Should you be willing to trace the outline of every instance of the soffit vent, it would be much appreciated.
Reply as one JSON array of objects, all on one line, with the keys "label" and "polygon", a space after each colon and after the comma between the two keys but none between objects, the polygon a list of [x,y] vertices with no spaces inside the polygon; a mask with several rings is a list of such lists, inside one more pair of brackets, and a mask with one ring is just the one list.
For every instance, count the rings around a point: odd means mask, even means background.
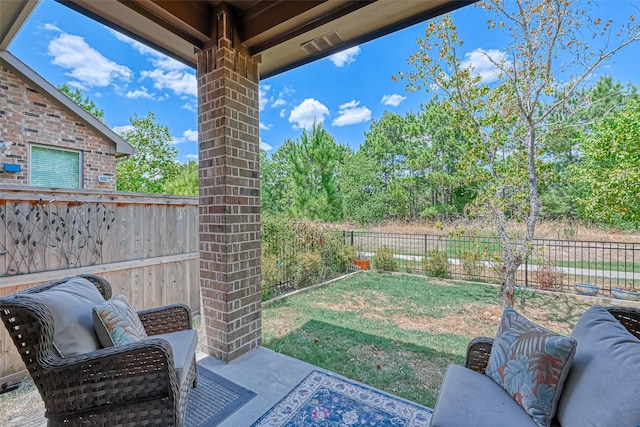
[{"label": "soffit vent", "polygon": [[339,35],[335,30],[331,32],[310,41],[306,42],[301,45],[304,50],[309,54],[316,54],[320,52],[325,51],[332,47],[336,46],[343,42],[342,38]]}]

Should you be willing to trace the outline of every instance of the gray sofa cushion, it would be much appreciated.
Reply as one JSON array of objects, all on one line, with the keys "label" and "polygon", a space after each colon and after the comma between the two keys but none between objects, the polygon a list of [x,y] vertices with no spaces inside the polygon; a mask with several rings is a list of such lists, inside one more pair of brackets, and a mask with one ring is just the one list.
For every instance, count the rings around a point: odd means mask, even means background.
[{"label": "gray sofa cushion", "polygon": [[455,365],[449,365],[437,402],[436,408],[431,421],[431,427],[530,427],[538,427],[534,421],[513,398],[489,377],[467,368]]},{"label": "gray sofa cushion", "polygon": [[194,362],[194,358],[197,345],[197,332],[192,329],[150,336],[148,338],[161,338],[169,342],[173,350],[174,362],[179,383],[182,384],[187,374],[191,364]]},{"label": "gray sofa cushion", "polygon": [[559,402],[556,416],[562,427],[640,426],[640,350],[640,341],[630,333],[604,308],[596,306],[587,310],[577,323],[571,335],[578,343],[575,357]]},{"label": "gray sofa cushion", "polygon": [[92,283],[82,277],[74,277],[68,281],[43,292],[23,295],[21,297],[42,303],[52,314],[54,326],[54,345],[61,357],[68,357],[94,351],[101,347],[93,325],[92,310],[94,306],[105,301],[102,295]]}]

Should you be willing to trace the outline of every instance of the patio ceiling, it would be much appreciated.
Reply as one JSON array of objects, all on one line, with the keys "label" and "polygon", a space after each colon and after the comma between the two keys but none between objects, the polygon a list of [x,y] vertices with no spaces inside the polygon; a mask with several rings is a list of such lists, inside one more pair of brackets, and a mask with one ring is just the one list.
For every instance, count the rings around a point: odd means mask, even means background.
[{"label": "patio ceiling", "polygon": [[[203,49],[211,38],[215,10],[226,3],[235,17],[240,42],[246,46],[252,56],[261,55],[260,75],[262,79],[398,30],[474,2],[472,0],[228,0],[56,0],[66,5],[159,50],[195,68],[197,51]],[[38,0],[0,0],[0,49],[5,48],[21,24],[20,20],[26,18]]]}]

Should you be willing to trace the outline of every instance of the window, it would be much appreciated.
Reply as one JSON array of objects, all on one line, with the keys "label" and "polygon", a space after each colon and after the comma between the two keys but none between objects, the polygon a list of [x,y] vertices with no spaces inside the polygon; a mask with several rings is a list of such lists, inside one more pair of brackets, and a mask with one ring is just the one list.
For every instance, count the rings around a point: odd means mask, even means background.
[{"label": "window", "polygon": [[34,186],[58,188],[81,188],[81,156],[80,152],[55,148],[32,145],[30,159],[30,185]]}]

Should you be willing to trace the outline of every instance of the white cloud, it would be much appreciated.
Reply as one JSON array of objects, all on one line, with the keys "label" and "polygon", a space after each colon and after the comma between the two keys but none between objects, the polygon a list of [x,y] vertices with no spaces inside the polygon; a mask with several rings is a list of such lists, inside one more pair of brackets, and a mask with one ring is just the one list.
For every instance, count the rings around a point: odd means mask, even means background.
[{"label": "white cloud", "polygon": [[371,120],[371,110],[363,106],[359,106],[360,102],[353,100],[339,106],[339,117],[334,120],[332,124],[339,127],[342,126],[361,123]]},{"label": "white cloud", "polygon": [[116,37],[116,39],[122,42],[129,44],[135,48],[138,52],[144,55],[156,54],[158,52],[153,49],[133,39],[114,30],[111,30],[112,34]]},{"label": "white cloud", "polygon": [[44,29],[46,30],[53,31],[62,32],[60,28],[53,24],[47,23],[44,25]]},{"label": "white cloud", "polygon": [[133,131],[136,129],[131,125],[125,125],[121,126],[114,126],[112,129],[115,133],[121,136],[125,135],[128,132]]},{"label": "white cloud", "polygon": [[75,86],[87,88],[94,87],[104,87],[109,85],[115,80],[130,81],[132,74],[131,70],[127,67],[116,63],[103,56],[100,52],[88,45],[83,38],[78,36],[62,33],[50,42],[48,48],[48,54],[53,57],[53,64],[69,70],[66,74],[77,80]]},{"label": "white cloud", "polygon": [[188,103],[183,104],[181,108],[192,112],[197,112],[197,110],[196,106],[192,103],[188,102]]},{"label": "white cloud", "polygon": [[152,71],[142,71],[140,75],[144,78],[149,78],[153,81],[154,87],[160,90],[169,89],[179,96],[184,95],[196,97],[197,95],[197,82],[194,74],[185,71],[156,69]]},{"label": "white cloud", "polygon": [[271,124],[266,124],[260,121],[259,124],[259,128],[262,130],[267,130],[271,129],[273,125]]},{"label": "white cloud", "polygon": [[187,154],[185,157],[189,160],[199,161],[198,160],[198,154]]},{"label": "white cloud", "polygon": [[328,57],[337,67],[343,67],[355,61],[360,52],[359,45],[354,47],[350,48],[335,54]]},{"label": "white cloud", "polygon": [[461,67],[471,69],[473,75],[477,75],[481,76],[481,82],[486,83],[490,83],[498,79],[500,71],[495,64],[503,63],[508,66],[508,62],[506,59],[506,52],[495,49],[483,50],[482,48],[465,53],[465,59],[461,62]]},{"label": "white cloud", "polygon": [[311,128],[314,122],[319,124],[323,122],[325,117],[330,115],[328,109],[325,105],[313,98],[307,98],[300,104],[292,109],[288,121],[294,124],[293,127],[298,129],[303,128]]},{"label": "white cloud", "polygon": [[271,105],[272,108],[275,108],[283,106],[287,104],[287,103],[288,102],[281,98],[279,98],[275,100]]},{"label": "white cloud", "polygon": [[147,57],[148,61],[153,65],[154,69],[141,72],[141,79],[148,78],[152,80],[154,87],[160,90],[168,89],[174,92],[177,96],[185,95],[193,97],[197,97],[197,82],[194,73],[184,64],[160,52],[124,35],[112,30],[112,34],[120,41],[130,45],[141,54]]},{"label": "white cloud", "polygon": [[153,100],[156,99],[154,93],[149,93],[147,89],[143,86],[139,89],[137,89],[133,91],[128,91],[125,96],[130,99],[137,99],[141,98]]},{"label": "white cloud", "polygon": [[405,100],[406,100],[406,97],[398,94],[394,94],[390,95],[384,95],[381,100],[382,104],[391,106],[396,107]]},{"label": "white cloud", "polygon": [[265,142],[261,140],[260,141],[260,149],[267,151],[268,151],[274,148]]},{"label": "white cloud", "polygon": [[270,101],[270,97],[268,94],[269,90],[270,92],[271,86],[269,85],[261,85],[259,88],[259,111],[262,111]]},{"label": "white cloud", "polygon": [[181,137],[173,137],[172,144],[178,144],[184,142],[197,142],[198,140],[198,132],[192,129],[188,129],[183,132]]},{"label": "white cloud", "polygon": [[279,114],[280,117],[283,118],[285,117],[286,113],[286,109],[281,109],[280,113]]},{"label": "white cloud", "polygon": [[160,68],[166,70],[181,70],[189,68],[186,65],[150,47],[114,30],[110,30],[117,40],[129,44],[136,50],[143,55],[150,56],[149,60],[156,68]]}]

